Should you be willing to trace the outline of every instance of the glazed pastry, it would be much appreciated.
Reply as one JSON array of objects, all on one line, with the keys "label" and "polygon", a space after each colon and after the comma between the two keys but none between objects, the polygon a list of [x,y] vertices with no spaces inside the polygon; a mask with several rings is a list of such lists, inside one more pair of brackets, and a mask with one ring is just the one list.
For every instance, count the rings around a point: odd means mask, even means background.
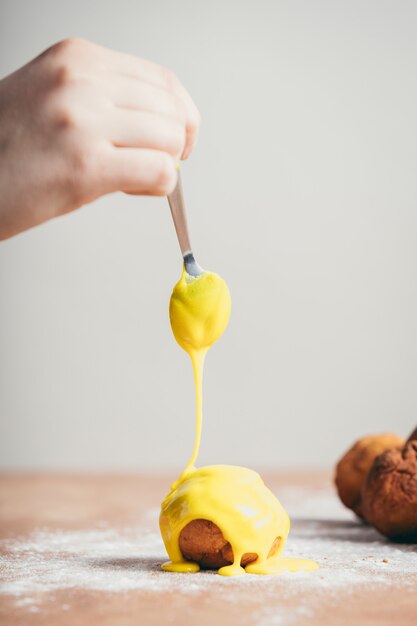
[{"label": "glazed pastry", "polygon": [[207,351],[225,330],[230,316],[231,302],[227,285],[221,277],[211,272],[206,272],[196,277],[189,276],[184,270],[182,277],[174,288],[170,303],[170,319],[173,332],[178,343],[188,354],[192,361],[196,391],[196,435],[193,453],[180,477],[172,486],[161,506],[160,527],[166,549],[171,560],[161,566],[165,571],[182,572],[197,572],[201,567],[218,569],[220,575],[233,576],[247,573],[270,574],[285,571],[311,571],[317,569],[317,564],[313,561],[282,557],[281,553],[285,545],[290,526],[288,515],[278,500],[265,485],[257,473],[247,468],[227,465],[218,465],[196,468],[195,464],[199,450],[202,422],[202,379],[204,362]]}]

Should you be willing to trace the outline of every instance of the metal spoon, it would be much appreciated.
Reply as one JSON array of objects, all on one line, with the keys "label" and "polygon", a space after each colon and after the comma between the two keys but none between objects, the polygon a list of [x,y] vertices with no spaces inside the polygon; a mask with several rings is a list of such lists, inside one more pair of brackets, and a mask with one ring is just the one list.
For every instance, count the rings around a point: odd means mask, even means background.
[{"label": "metal spoon", "polygon": [[178,172],[178,182],[173,192],[168,196],[168,200],[170,207],[184,263],[187,274],[196,277],[200,276],[204,271],[195,259],[192,251],[188,229],[187,219],[184,201],[181,179]]}]

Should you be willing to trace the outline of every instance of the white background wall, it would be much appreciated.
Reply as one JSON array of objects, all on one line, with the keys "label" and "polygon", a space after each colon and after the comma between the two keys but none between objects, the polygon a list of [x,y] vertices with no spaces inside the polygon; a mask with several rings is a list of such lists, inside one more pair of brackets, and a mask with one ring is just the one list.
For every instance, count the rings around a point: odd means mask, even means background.
[{"label": "white background wall", "polygon": [[[367,432],[393,430],[406,434],[417,423],[417,140],[417,4],[413,1],[181,1],[42,1],[2,0],[0,11],[0,74],[5,75],[57,40],[75,35],[154,60],[174,69],[195,98],[204,119],[196,155],[182,168],[195,250],[200,264],[221,274],[230,285],[234,312],[227,334],[208,356],[205,381],[205,420],[200,463],[227,462],[258,467],[328,465],[357,437]],[[171,288],[181,272],[180,256],[166,200],[129,197],[118,194],[0,244],[0,461],[2,468],[161,469],[186,463],[194,435],[194,401],[190,363],[171,337],[167,309]]]}]

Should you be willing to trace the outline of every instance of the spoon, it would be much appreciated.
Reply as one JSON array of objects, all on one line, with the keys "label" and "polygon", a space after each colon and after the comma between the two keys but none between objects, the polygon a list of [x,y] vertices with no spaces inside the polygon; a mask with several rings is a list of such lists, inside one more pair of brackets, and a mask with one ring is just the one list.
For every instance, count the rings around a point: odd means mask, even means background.
[{"label": "spoon", "polygon": [[168,197],[168,199],[180,247],[184,262],[185,269],[187,274],[193,277],[199,277],[204,271],[197,262],[192,251],[188,229],[187,219],[185,207],[181,179],[178,171],[178,179],[176,187]]}]

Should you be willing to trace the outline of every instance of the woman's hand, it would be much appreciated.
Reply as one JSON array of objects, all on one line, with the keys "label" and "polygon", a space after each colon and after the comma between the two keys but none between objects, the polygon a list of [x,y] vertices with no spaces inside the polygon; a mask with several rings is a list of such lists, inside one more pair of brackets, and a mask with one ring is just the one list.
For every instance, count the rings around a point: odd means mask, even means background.
[{"label": "woman's hand", "polygon": [[177,161],[188,157],[196,142],[199,125],[199,114],[190,96],[172,72],[148,61],[104,48],[80,39],[67,39],[53,46],[29,63],[0,82],[0,239],[4,239],[49,219],[73,210],[102,195],[115,191],[148,195],[168,195],[175,186]]}]

